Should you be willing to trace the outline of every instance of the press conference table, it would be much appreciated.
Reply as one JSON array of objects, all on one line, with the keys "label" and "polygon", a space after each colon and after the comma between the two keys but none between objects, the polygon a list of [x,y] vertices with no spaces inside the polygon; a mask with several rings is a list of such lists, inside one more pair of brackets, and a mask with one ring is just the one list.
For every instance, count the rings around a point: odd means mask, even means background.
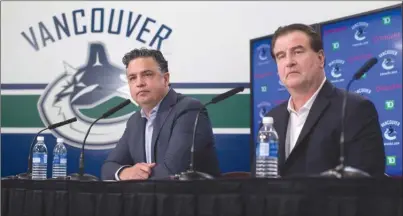
[{"label": "press conference table", "polygon": [[28,180],[2,180],[1,209],[1,215],[28,215],[33,216],[64,215],[77,216],[84,215],[88,216],[135,215],[159,216],[194,215],[207,216],[211,215],[230,216],[250,215],[255,216],[291,215],[328,216],[402,216],[402,179],[343,179],[297,178],[281,179],[229,179],[189,181],[163,180],[145,181],[109,182],[86,182],[55,180],[36,181]]}]

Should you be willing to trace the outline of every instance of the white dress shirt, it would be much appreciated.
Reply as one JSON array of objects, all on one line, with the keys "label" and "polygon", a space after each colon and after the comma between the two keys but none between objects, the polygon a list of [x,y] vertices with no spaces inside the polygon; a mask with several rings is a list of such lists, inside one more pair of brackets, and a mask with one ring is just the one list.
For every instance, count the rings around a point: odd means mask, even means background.
[{"label": "white dress shirt", "polygon": [[301,131],[305,123],[308,116],[310,110],[319,92],[322,88],[326,80],[326,78],[325,78],[320,86],[317,90],[305,104],[300,108],[298,112],[294,110],[292,103],[292,98],[290,97],[288,101],[288,104],[287,109],[289,113],[290,114],[288,123],[287,130],[285,145],[285,154],[287,159],[289,155],[292,151],[295,146]]}]

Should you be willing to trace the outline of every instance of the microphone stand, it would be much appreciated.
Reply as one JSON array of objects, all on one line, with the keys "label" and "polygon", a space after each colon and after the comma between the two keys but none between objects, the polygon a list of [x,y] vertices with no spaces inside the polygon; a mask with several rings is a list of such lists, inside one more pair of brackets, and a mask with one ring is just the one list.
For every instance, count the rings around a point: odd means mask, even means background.
[{"label": "microphone stand", "polygon": [[85,136],[81,150],[79,161],[79,171],[80,172],[71,174],[68,178],[71,180],[86,181],[98,181],[98,179],[96,176],[89,174],[85,174],[84,171],[84,156],[85,146],[86,140],[93,125],[100,120],[108,117],[122,108],[126,106],[130,103],[131,103],[130,99],[126,99],[125,101],[112,108],[105,113],[91,124]]},{"label": "microphone stand", "polygon": [[353,167],[349,166],[345,166],[345,141],[344,137],[345,125],[345,116],[347,100],[347,95],[351,85],[353,81],[357,80],[355,79],[351,79],[348,84],[345,93],[344,91],[344,96],[342,105],[341,124],[340,145],[340,156],[339,160],[340,164],[334,168],[328,170],[321,173],[320,176],[338,178],[354,178],[369,177],[371,176],[367,173],[363,171]]},{"label": "microphone stand", "polygon": [[200,172],[194,170],[194,147],[196,132],[199,118],[200,114],[205,107],[213,103],[211,102],[209,102],[201,108],[199,110],[197,114],[196,119],[194,124],[193,133],[192,143],[191,150],[191,154],[190,165],[188,170],[179,174],[174,175],[174,179],[181,180],[199,180],[210,179],[214,179],[214,177],[206,173]]},{"label": "microphone stand", "polygon": [[174,175],[173,179],[182,180],[197,180],[210,179],[214,179],[214,177],[206,173],[199,172],[194,170],[194,150],[196,131],[199,118],[200,114],[208,105],[217,103],[238,93],[244,90],[244,87],[238,87],[219,95],[215,97],[209,102],[199,109],[196,118],[194,125],[193,132],[193,136],[191,150],[191,158],[190,165],[188,170],[179,174]]},{"label": "microphone stand", "polygon": [[96,176],[89,174],[85,174],[84,171],[84,148],[86,141],[87,138],[89,134],[90,130],[95,123],[101,119],[102,118],[99,118],[91,124],[85,136],[82,147],[79,159],[79,171],[80,172],[71,174],[69,177],[70,180],[87,181],[98,181],[98,179]]}]

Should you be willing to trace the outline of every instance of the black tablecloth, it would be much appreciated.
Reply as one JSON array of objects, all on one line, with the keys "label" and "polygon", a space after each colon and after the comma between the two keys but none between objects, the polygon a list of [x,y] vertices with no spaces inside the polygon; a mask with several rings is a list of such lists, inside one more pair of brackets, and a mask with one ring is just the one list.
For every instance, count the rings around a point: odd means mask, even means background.
[{"label": "black tablecloth", "polygon": [[341,215],[352,216],[402,216],[402,181],[398,179],[324,179],[308,178],[306,179],[272,179],[268,180],[260,179],[217,180],[183,182],[177,181],[139,181],[117,182],[85,182],[49,180],[43,181],[19,180],[2,180],[1,215],[26,215],[33,216],[64,215],[77,216],[84,215],[88,216],[135,215],[166,215],[173,216],[177,215],[202,216],[216,215],[225,216],[237,216],[244,215],[257,216],[288,215],[331,216]]}]

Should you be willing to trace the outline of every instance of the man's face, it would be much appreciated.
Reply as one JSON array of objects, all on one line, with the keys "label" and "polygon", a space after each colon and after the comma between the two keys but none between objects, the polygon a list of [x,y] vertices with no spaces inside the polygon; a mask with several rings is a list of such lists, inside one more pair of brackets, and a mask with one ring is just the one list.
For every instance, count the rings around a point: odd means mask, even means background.
[{"label": "man's face", "polygon": [[297,89],[303,87],[310,86],[322,73],[324,66],[324,55],[323,51],[317,52],[313,51],[311,47],[309,37],[304,32],[298,31],[294,31],[278,37],[274,45],[273,50],[277,65],[280,79],[288,89]]},{"label": "man's face", "polygon": [[140,57],[130,61],[127,68],[127,77],[130,89],[130,92],[132,97],[140,107],[154,107],[165,95],[167,91],[169,82],[169,72],[161,73],[158,63],[151,57]]}]

